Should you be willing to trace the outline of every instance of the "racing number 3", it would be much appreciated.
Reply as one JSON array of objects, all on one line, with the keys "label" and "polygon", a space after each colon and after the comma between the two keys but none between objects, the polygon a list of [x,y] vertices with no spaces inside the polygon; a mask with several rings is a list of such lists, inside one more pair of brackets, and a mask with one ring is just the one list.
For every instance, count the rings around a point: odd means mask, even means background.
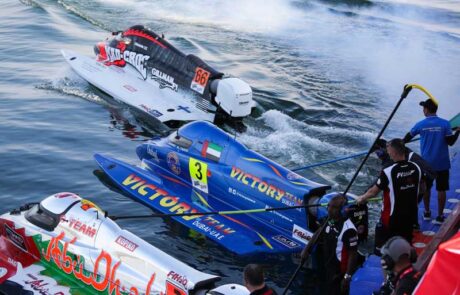
[{"label": "racing number 3", "polygon": [[202,86],[205,86],[209,78],[210,74],[211,73],[199,67],[197,67],[195,73],[194,82]]},{"label": "racing number 3", "polygon": [[193,187],[194,187],[206,193],[208,193],[207,175],[207,165],[206,163],[190,157],[189,162],[189,171]]},{"label": "racing number 3", "polygon": [[197,162],[199,161],[195,162],[195,166],[196,168],[195,173],[196,173],[195,175],[198,180],[202,180],[202,176],[203,177],[201,169],[202,169],[201,162]]}]

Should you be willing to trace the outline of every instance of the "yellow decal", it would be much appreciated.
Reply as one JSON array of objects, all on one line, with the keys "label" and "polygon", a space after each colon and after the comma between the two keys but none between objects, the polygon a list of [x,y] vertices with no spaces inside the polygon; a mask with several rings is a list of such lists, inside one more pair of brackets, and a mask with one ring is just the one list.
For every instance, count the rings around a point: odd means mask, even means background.
[{"label": "yellow decal", "polygon": [[82,205],[81,206],[82,210],[86,211],[91,208],[93,208],[97,210],[102,213],[103,211],[99,207],[92,202],[88,200],[84,199],[82,199],[81,202]]},{"label": "yellow decal", "polygon": [[189,169],[191,180],[193,187],[194,187],[204,192],[204,193],[208,193],[207,170],[207,164],[194,158],[190,157],[189,164]]},{"label": "yellow decal", "polygon": [[193,191],[195,194],[199,199],[207,208],[211,208],[212,209],[204,197],[197,192],[195,191]]},{"label": "yellow decal", "polygon": [[257,162],[264,163],[263,161],[255,158],[251,158],[243,157],[243,159],[251,162]]},{"label": "yellow decal", "polygon": [[304,186],[308,186],[310,185],[300,182],[289,181],[292,183],[296,185]]},{"label": "yellow decal", "polygon": [[262,240],[265,244],[265,245],[271,249],[273,249],[273,247],[264,236],[263,237],[260,233],[256,232],[256,233]]}]

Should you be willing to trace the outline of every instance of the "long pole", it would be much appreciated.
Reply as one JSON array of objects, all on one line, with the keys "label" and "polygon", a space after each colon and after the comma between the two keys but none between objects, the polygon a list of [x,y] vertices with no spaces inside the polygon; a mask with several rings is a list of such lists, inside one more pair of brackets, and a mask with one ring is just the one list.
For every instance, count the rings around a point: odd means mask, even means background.
[{"label": "long pole", "polygon": [[[327,203],[318,203],[316,204],[304,205],[285,207],[260,208],[255,209],[241,210],[218,211],[198,212],[175,213],[165,214],[161,213],[157,214],[139,215],[117,216],[109,216],[112,220],[131,219],[138,219],[160,217],[173,217],[190,216],[221,215],[230,215],[241,214],[260,213],[274,211],[279,211],[290,210],[300,208],[307,208],[316,207],[327,206]],[[376,201],[380,200],[380,198],[372,198],[367,201]],[[351,201],[348,203],[352,203],[356,201]]]},{"label": "long pole", "polygon": [[351,187],[362,168],[369,157],[372,151],[372,147],[375,145],[382,135],[390,122],[394,115],[398,109],[402,102],[407,96],[412,89],[412,85],[406,85],[405,84],[404,89],[398,102],[382,128],[378,134],[374,141],[357,170],[356,171],[348,185],[343,193],[344,197],[345,196]]}]

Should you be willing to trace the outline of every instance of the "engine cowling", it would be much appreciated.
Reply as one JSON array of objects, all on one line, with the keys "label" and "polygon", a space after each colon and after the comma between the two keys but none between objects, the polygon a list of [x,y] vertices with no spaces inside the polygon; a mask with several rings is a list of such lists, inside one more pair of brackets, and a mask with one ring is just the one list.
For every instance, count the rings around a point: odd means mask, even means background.
[{"label": "engine cowling", "polygon": [[254,102],[252,98],[252,90],[250,86],[245,82],[240,79],[236,78],[226,78],[219,80],[214,81],[218,83],[211,86],[215,91],[216,94],[215,99],[216,104],[225,112],[232,117],[243,117],[248,116],[251,112]]}]

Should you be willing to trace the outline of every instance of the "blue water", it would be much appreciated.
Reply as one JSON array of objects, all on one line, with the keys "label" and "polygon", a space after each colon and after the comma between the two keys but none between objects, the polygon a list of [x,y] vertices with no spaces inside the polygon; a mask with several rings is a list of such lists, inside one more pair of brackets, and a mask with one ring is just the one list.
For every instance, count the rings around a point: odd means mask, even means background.
[{"label": "blue water", "polygon": [[[92,55],[92,44],[106,38],[110,30],[121,30],[138,23],[147,25],[157,32],[164,33],[169,41],[184,51],[198,55],[218,69],[244,79],[252,86],[258,106],[254,116],[246,120],[248,131],[238,137],[242,142],[264,155],[289,167],[296,167],[364,150],[369,146],[398,99],[405,83],[419,83],[432,92],[440,102],[439,115],[448,118],[460,112],[460,4],[454,0],[431,1],[356,1],[216,0],[175,1],[159,0],[128,1],[122,0],[77,1],[73,0],[2,0],[0,18],[0,166],[3,172],[0,180],[0,208],[2,212],[60,191],[71,191],[94,201],[112,214],[142,214],[150,211],[104,187],[92,173],[97,167],[91,156],[96,152],[106,153],[136,164],[134,148],[148,137],[129,109],[104,99],[70,69],[60,54],[60,48],[69,49]],[[195,237],[176,224],[160,219],[137,221],[120,221],[121,225],[172,255],[199,269],[224,276],[224,282],[241,282],[241,270],[249,260],[242,260],[211,243]],[[403,136],[422,115],[418,102],[426,97],[414,90],[401,107],[389,127],[385,137]],[[336,189],[344,189],[359,164],[359,160],[351,160],[305,172],[306,176],[330,184]],[[296,267],[287,257],[279,266],[269,266],[267,275],[269,283],[281,290]],[[372,158],[350,191],[361,194],[377,172],[378,162]]]}]

